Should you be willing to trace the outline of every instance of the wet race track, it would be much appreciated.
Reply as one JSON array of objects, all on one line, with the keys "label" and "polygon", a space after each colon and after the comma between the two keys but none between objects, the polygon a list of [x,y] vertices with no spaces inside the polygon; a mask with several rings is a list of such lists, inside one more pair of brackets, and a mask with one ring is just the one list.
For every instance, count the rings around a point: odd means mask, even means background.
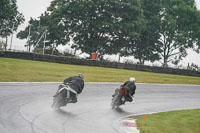
[{"label": "wet race track", "polygon": [[112,110],[110,106],[111,100],[111,96],[116,88],[121,84],[119,83],[86,83],[83,92],[78,97],[78,102],[75,104],[69,104],[58,112],[54,112],[50,107],[52,103],[52,97],[55,93],[59,84],[60,83],[0,83],[0,133],[117,133],[116,127],[113,126],[113,122],[125,116],[167,111],[172,110],[187,109],[200,108],[200,86],[186,85],[169,85],[147,84],[136,84],[137,88],[133,103],[128,103],[117,110]]}]

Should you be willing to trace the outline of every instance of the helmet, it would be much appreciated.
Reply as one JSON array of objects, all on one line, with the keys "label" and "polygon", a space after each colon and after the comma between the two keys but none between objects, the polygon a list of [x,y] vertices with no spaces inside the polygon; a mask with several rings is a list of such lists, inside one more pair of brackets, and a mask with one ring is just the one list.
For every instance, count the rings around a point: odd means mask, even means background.
[{"label": "helmet", "polygon": [[77,76],[83,79],[84,77],[82,73],[78,73]]},{"label": "helmet", "polygon": [[134,82],[136,82],[136,79],[134,77],[130,77],[129,81]]}]

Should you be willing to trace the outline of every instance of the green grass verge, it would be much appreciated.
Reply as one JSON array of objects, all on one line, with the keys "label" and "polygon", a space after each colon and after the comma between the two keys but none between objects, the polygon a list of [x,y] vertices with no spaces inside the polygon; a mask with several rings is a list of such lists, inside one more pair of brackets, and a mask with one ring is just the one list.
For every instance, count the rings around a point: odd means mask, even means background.
[{"label": "green grass verge", "polygon": [[200,109],[192,109],[194,110],[190,110],[174,111],[166,112],[149,115],[148,114],[145,120],[143,116],[138,117],[134,117],[138,120],[136,120],[137,124],[138,127],[141,132],[142,133],[200,133]]},{"label": "green grass verge", "polygon": [[7,82],[11,81],[18,82],[48,82],[52,81],[54,82],[58,81],[59,82],[63,81],[66,77],[70,76],[75,75],[80,72],[84,74],[85,78],[84,78],[86,82],[123,82],[127,80],[132,76],[136,77],[137,83],[154,83],[177,84],[200,84],[200,77],[185,76],[177,75],[163,74],[147,72],[137,71],[131,70],[119,69],[100,67],[87,66],[75,65],[52,63],[36,61],[16,59],[6,58],[0,58],[0,82]]}]

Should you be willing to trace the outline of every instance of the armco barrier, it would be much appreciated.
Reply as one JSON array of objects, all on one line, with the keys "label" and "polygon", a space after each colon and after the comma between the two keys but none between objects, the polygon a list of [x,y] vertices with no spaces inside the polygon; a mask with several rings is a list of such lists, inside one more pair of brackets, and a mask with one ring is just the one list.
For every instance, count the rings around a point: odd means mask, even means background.
[{"label": "armco barrier", "polygon": [[195,76],[200,77],[200,72],[196,71],[181,69],[168,68],[158,67],[149,66],[143,65],[131,64],[112,62],[102,61],[94,60],[90,60],[73,58],[61,56],[59,56],[45,55],[33,53],[23,52],[16,52],[4,51],[0,51],[0,57],[13,58],[22,59],[39,61],[52,62],[66,64],[82,65],[93,66],[106,67],[113,68],[117,68],[133,70],[137,70],[142,71],[159,73],[174,74],[180,75]]}]

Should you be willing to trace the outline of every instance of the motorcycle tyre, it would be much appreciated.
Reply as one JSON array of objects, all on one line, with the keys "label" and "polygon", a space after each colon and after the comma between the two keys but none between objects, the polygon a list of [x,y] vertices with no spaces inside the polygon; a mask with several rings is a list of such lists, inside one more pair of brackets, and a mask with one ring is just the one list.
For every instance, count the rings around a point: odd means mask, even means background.
[{"label": "motorcycle tyre", "polygon": [[54,111],[57,111],[61,109],[59,108],[63,105],[60,104],[63,102],[63,97],[61,95],[57,95],[59,96],[55,97],[53,103],[51,107],[52,107]]},{"label": "motorcycle tyre", "polygon": [[119,95],[115,95],[112,100],[111,105],[112,109],[116,108],[120,108],[118,107],[120,106],[122,102],[121,101],[121,97]]}]

